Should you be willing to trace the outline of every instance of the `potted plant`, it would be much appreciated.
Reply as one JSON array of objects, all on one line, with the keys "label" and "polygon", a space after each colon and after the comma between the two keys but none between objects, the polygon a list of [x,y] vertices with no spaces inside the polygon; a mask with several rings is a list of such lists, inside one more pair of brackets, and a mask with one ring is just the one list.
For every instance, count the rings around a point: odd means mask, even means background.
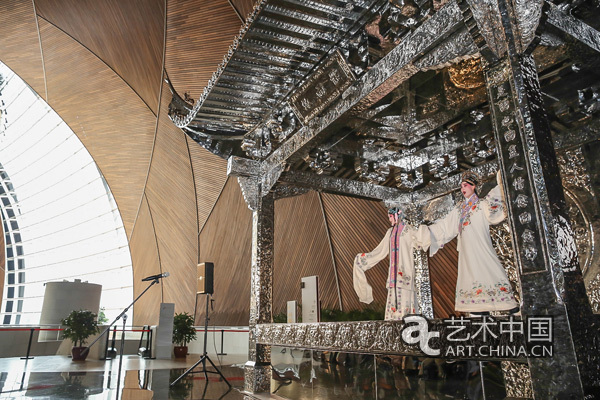
[{"label": "potted plant", "polygon": [[73,342],[74,346],[72,349],[72,361],[83,361],[87,356],[88,352],[81,353],[87,348],[83,345],[87,339],[98,332],[97,315],[90,311],[86,310],[74,310],[65,318],[61,322],[64,327],[63,334],[63,338],[69,339]]},{"label": "potted plant", "polygon": [[186,312],[175,314],[173,324],[173,343],[175,344],[174,353],[176,358],[185,358],[188,351],[187,343],[197,338],[195,327],[194,329],[194,320],[193,316]]}]

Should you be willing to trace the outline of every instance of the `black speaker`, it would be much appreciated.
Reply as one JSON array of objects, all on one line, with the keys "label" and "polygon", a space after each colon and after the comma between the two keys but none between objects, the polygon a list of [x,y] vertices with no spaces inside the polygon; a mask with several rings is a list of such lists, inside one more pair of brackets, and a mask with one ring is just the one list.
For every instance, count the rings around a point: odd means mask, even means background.
[{"label": "black speaker", "polygon": [[198,277],[197,294],[213,294],[214,292],[213,286],[214,268],[214,264],[210,262],[205,262],[197,265],[197,275]]}]

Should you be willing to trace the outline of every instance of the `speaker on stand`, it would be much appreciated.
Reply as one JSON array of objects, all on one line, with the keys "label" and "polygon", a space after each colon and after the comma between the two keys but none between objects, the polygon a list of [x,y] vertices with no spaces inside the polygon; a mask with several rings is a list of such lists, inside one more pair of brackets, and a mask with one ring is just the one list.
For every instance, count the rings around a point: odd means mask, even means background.
[{"label": "speaker on stand", "polygon": [[[206,295],[206,304],[204,336],[204,347],[203,354],[199,361],[197,362],[169,385],[173,386],[184,377],[190,373],[201,363],[204,370],[196,372],[203,372],[207,383],[208,383],[208,373],[218,374],[226,382],[230,390],[232,386],[213,362],[207,354],[207,339],[209,315],[209,296],[214,293],[213,280],[214,282],[214,264],[210,262],[207,262],[198,264],[197,269],[198,282],[197,285],[196,304],[194,314],[194,318],[196,314],[197,298],[198,294]],[[206,370],[206,361],[208,360],[215,370],[216,371],[210,371]]]}]

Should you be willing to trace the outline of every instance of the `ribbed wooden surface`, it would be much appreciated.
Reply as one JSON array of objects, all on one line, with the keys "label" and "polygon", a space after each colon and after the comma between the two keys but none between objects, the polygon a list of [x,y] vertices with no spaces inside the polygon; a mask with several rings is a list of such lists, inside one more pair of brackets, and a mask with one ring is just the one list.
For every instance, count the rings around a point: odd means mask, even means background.
[{"label": "ribbed wooden surface", "polygon": [[[352,198],[330,194],[323,194],[322,197],[327,217],[337,265],[340,278],[340,286],[342,290],[342,298],[344,310],[361,309],[366,305],[359,302],[353,287],[353,277],[352,273],[353,263],[356,254],[373,250],[383,238],[389,226],[387,218],[387,211],[380,202]],[[385,286],[389,265],[389,259],[387,258],[365,273],[373,289],[374,301],[371,306],[377,306],[381,307],[385,304],[387,293]]]},{"label": "ribbed wooden surface", "polygon": [[186,135],[194,176],[196,188],[196,196],[198,212],[198,227],[201,229],[209,216],[227,180],[227,161],[211,153]]},{"label": "ribbed wooden surface", "polygon": [[[130,242],[130,246],[133,265],[134,298],[138,296],[146,287],[147,283],[140,280],[147,276],[161,273],[159,256],[157,244],[152,218],[146,197],[144,195],[140,208],[140,212]],[[159,315],[159,307],[162,300],[162,285],[155,285],[142,296],[134,305],[134,313],[133,324],[137,325],[150,324],[157,324]]]},{"label": "ribbed wooden surface", "polygon": [[256,1],[252,0],[231,0],[231,2],[235,8],[240,14],[244,20],[245,22],[247,18],[247,17],[250,12],[252,12],[253,8],[256,3]]},{"label": "ribbed wooden surface", "polygon": [[331,253],[328,242],[328,237],[321,209],[318,192],[312,191],[304,195],[276,200],[275,205],[275,238],[273,292],[273,314],[286,313],[287,301],[294,300],[301,304],[301,278],[314,275],[319,276],[319,291],[322,308],[339,309],[338,296]]},{"label": "ribbed wooden surface", "polygon": [[164,39],[165,0],[102,0],[35,0],[35,5],[38,15],[63,31],[99,57],[134,89],[155,113],[157,112],[158,99],[160,87]]},{"label": "ribbed wooden surface", "polygon": [[145,104],[127,84],[100,60],[70,37],[52,25],[40,18],[39,23],[43,47],[48,90],[49,103],[78,136],[92,156],[109,184],[118,205],[126,231],[130,237],[141,199],[150,161],[156,121],[155,117]]},{"label": "ribbed wooden surface", "polygon": [[170,276],[162,280],[164,301],[175,303],[175,312],[193,312],[194,306],[195,281],[197,253],[197,222],[195,191],[191,164],[184,133],[169,120],[167,112],[170,95],[168,88],[164,87],[161,109],[153,156],[145,192],[151,212],[159,248],[162,272],[169,272]]},{"label": "ribbed wooden surface", "polygon": [[[211,311],[211,324],[222,325],[247,325],[249,320],[252,219],[251,211],[247,207],[242,196],[237,179],[228,179],[223,192],[200,234],[200,245],[199,258],[200,262],[214,262],[214,311]],[[204,300],[199,297],[195,323],[200,324],[204,317]]]},{"label": "ribbed wooden surface", "polygon": [[42,98],[46,98],[43,67],[35,15],[32,1],[14,0],[2,0],[0,4],[0,24],[2,31],[0,35],[0,60],[7,65],[33,88]]},{"label": "ribbed wooden surface", "polygon": [[451,315],[459,315],[454,311],[455,295],[455,291],[457,279],[458,261],[458,254],[456,246],[456,239],[454,239],[437,252],[434,257],[429,257],[429,264],[434,313],[435,318],[445,318]]},{"label": "ribbed wooden surface", "polygon": [[234,38],[238,33],[242,23],[227,0],[205,0],[192,2],[185,0],[169,0],[167,4],[167,37],[165,67],[170,78],[176,90],[181,94],[188,92],[193,99],[198,100],[199,96],[227,52]]}]

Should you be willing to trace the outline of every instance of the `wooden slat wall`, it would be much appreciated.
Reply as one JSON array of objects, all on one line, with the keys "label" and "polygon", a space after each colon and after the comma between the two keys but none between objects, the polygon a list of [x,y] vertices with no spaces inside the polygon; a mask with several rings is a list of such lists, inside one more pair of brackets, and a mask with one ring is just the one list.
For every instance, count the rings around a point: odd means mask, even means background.
[{"label": "wooden slat wall", "polygon": [[[161,273],[160,268],[160,262],[157,244],[152,218],[146,197],[144,195],[135,228],[131,237],[130,244],[133,265],[134,299],[146,288],[147,284],[140,281],[146,276]],[[146,324],[158,324],[159,308],[162,298],[162,285],[155,285],[138,300],[134,306],[134,315],[133,322],[135,325]]]},{"label": "wooden slat wall", "polygon": [[256,1],[252,0],[231,0],[231,2],[243,18],[245,22],[246,20],[248,15],[252,12],[253,8],[256,3]]},{"label": "wooden slat wall", "polygon": [[165,83],[153,156],[145,192],[151,211],[160,253],[161,272],[169,272],[170,276],[162,281],[164,302],[174,302],[176,312],[193,312],[194,306],[197,251],[197,218],[194,182],[187,144],[184,133],[173,124],[168,117],[167,112],[171,96]]},{"label": "wooden slat wall", "polygon": [[240,28],[241,22],[227,0],[205,0],[192,2],[185,0],[167,0],[167,37],[165,67],[176,90],[181,94],[188,92],[195,100],[199,99],[200,94],[219,65]]},{"label": "wooden slat wall", "polygon": [[434,317],[439,318],[446,318],[452,315],[459,315],[454,311],[455,295],[455,291],[457,279],[458,254],[456,246],[456,239],[454,239],[437,252],[434,257],[429,257],[429,264],[433,303],[434,313]]},{"label": "wooden slat wall", "polygon": [[196,188],[196,197],[198,212],[198,226],[201,230],[209,216],[227,180],[227,161],[213,154],[206,150],[188,136],[186,135],[194,176]]},{"label": "wooden slat wall", "polygon": [[2,0],[0,4],[0,24],[2,31],[0,35],[0,60],[7,65],[34,89],[42,98],[46,98],[43,67],[34,9],[32,1],[14,0]]},{"label": "wooden slat wall", "polygon": [[150,160],[155,130],[156,120],[153,114],[130,87],[98,58],[67,35],[40,18],[39,22],[43,48],[47,81],[49,103],[79,137],[96,162],[111,188],[119,208],[126,231],[130,237],[141,200]]},{"label": "wooden slat wall", "polygon": [[[211,324],[222,325],[247,325],[249,320],[250,294],[250,277],[251,255],[252,215],[242,196],[237,179],[229,179],[226,184],[221,196],[200,234],[199,261],[204,262],[213,262],[215,266],[214,295],[215,302],[214,309],[211,313]],[[199,297],[195,323],[200,324],[204,317],[204,299]]]},{"label": "wooden slat wall", "polygon": [[319,276],[319,289],[322,308],[339,309],[339,304],[333,264],[329,244],[329,240],[324,221],[318,193],[313,191],[304,195],[276,200],[275,205],[275,233],[273,294],[273,314],[286,313],[287,301],[296,300],[301,304],[301,292],[300,283],[302,277],[315,275]]},{"label": "wooden slat wall", "polygon": [[[359,253],[371,251],[380,243],[389,227],[389,222],[387,218],[387,211],[380,202],[358,199],[330,194],[323,194],[322,197],[327,217],[339,275],[344,310],[361,309],[366,305],[359,302],[353,287],[353,277],[352,272],[354,257]],[[365,273],[373,288],[374,301],[372,305],[381,307],[385,304],[387,293],[385,286],[389,265],[389,259],[387,258]]]},{"label": "wooden slat wall", "polygon": [[164,26],[165,0],[47,0],[34,0],[37,14],[63,31],[99,57],[131,86],[148,105],[153,112],[157,112],[161,80],[164,34]]}]

